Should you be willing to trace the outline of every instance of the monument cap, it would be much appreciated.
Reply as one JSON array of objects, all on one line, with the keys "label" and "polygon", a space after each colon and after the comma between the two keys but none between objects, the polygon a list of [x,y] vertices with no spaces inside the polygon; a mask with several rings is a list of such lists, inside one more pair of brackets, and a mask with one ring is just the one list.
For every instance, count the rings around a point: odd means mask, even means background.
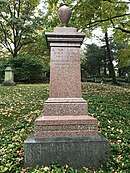
[{"label": "monument cap", "polygon": [[67,4],[63,4],[59,9],[58,11],[58,15],[59,19],[61,22],[63,27],[66,27],[68,23],[71,16],[71,10],[68,6]]},{"label": "monument cap", "polygon": [[9,66],[7,67],[6,67],[5,71],[13,71],[13,69]]}]

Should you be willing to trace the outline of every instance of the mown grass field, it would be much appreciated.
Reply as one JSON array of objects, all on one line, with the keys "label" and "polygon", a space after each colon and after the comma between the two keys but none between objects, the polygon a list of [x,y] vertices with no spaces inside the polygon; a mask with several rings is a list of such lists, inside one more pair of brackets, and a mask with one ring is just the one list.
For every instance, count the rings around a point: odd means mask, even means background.
[{"label": "mown grass field", "polygon": [[[83,173],[87,172],[87,168],[83,168],[82,170],[75,170],[67,166],[63,167],[56,165],[52,165],[48,166],[44,165],[42,168],[30,169],[24,169],[23,165],[24,163],[24,152],[23,148],[24,140],[27,138],[28,134],[33,133],[34,127],[34,121],[43,111],[43,105],[44,101],[48,98],[49,89],[48,85],[39,84],[37,85],[19,85],[12,87],[4,87],[0,86],[0,172],[15,173],[34,172],[63,173],[65,172],[70,173]],[[130,89],[123,88],[109,85],[105,85],[88,83],[84,83],[82,86],[82,90],[84,99],[88,102],[89,111],[92,115],[98,119],[99,123],[99,131],[110,141],[111,151],[111,155],[109,161],[107,165],[107,170],[103,171],[102,169],[94,172],[100,173],[102,172],[119,173],[117,172],[126,173],[130,173]]]}]

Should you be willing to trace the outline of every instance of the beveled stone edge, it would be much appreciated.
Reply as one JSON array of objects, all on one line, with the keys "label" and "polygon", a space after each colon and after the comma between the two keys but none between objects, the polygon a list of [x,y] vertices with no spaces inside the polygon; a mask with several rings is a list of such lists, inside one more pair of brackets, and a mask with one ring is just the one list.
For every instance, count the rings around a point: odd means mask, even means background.
[{"label": "beveled stone edge", "polygon": [[57,132],[58,131],[50,132],[47,131],[43,132],[38,134],[38,133],[35,134],[35,137],[39,138],[37,137],[55,137],[53,136],[58,137],[64,137],[64,136],[68,137],[66,136],[70,137],[73,136],[71,137],[82,136],[80,137],[85,136],[83,137],[88,136],[95,136],[97,133],[97,131],[87,131],[83,132],[73,131],[67,132],[69,131]]},{"label": "beveled stone edge", "polygon": [[58,37],[56,36],[60,37],[58,36],[65,37],[68,38],[66,37],[71,38],[69,37],[76,38],[83,38],[86,36],[84,35],[86,34],[77,32],[73,32],[69,31],[71,32],[45,32],[46,37],[50,37],[48,38],[53,37]]},{"label": "beveled stone edge", "polygon": [[76,47],[74,48],[80,48],[81,44],[79,43],[75,43],[71,42],[73,43],[70,42],[66,43],[68,42],[64,43],[60,42],[61,43],[51,42],[50,45],[50,47],[74,47],[72,48]]},{"label": "beveled stone edge", "polygon": [[87,103],[86,100],[85,100],[82,98],[49,98],[44,102],[47,103]]},{"label": "beveled stone edge", "polygon": [[44,116],[40,117],[35,120],[35,126],[48,125],[63,125],[80,124],[78,125],[83,124],[90,124],[94,125],[94,124],[98,126],[98,120],[96,118],[88,116],[88,115],[84,116]]},{"label": "beveled stone edge", "polygon": [[44,132],[45,131],[52,131],[50,132],[57,131],[57,132],[60,131],[58,132],[63,131],[96,131],[97,129],[97,124],[63,124],[65,125],[57,124],[59,125],[55,124],[56,125],[52,124],[53,125],[48,124],[46,125],[40,125],[36,126],[36,130],[39,131],[40,131],[40,130]]},{"label": "beveled stone edge", "polygon": [[101,141],[108,143],[109,143],[109,140],[103,136],[99,131],[96,135],[92,136],[73,136],[75,137],[69,136],[65,136],[61,137],[63,136],[58,137],[60,136],[46,137],[35,137],[34,134],[30,134],[26,140],[24,142],[25,144],[34,143],[41,143],[56,142],[64,142],[66,141],[72,143],[70,142],[75,142],[79,143],[82,142],[86,142],[86,141],[91,143],[91,141],[95,142],[95,141],[99,142],[103,142]]},{"label": "beveled stone edge", "polygon": [[39,117],[35,120],[97,120],[97,119],[89,115],[73,116],[75,115],[69,116],[71,115],[67,116],[44,116],[44,114],[41,114],[43,115]]}]

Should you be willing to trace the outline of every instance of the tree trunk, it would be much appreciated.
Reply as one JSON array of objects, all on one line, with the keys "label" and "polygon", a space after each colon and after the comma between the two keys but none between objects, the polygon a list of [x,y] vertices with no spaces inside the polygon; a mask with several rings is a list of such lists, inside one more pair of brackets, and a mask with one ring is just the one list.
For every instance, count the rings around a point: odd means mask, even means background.
[{"label": "tree trunk", "polygon": [[112,77],[111,71],[111,67],[109,62],[108,61],[108,65],[109,77]]},{"label": "tree trunk", "polygon": [[106,31],[105,35],[105,39],[107,51],[107,54],[109,62],[109,66],[112,79],[112,83],[114,84],[118,84],[117,83],[115,72],[114,67],[112,60],[111,52],[108,38],[108,34]]},{"label": "tree trunk", "polygon": [[13,54],[13,58],[16,58],[18,53],[18,52],[14,50]]},{"label": "tree trunk", "polygon": [[98,71],[98,75],[100,76],[100,67],[96,70]]},{"label": "tree trunk", "polygon": [[124,68],[120,68],[118,69],[119,77],[126,75],[125,74],[125,69]]},{"label": "tree trunk", "polygon": [[103,69],[103,75],[106,76],[107,76],[107,74],[106,65]]},{"label": "tree trunk", "polygon": [[103,75],[106,76],[107,76],[107,54],[105,48],[104,50],[104,54],[103,67]]}]

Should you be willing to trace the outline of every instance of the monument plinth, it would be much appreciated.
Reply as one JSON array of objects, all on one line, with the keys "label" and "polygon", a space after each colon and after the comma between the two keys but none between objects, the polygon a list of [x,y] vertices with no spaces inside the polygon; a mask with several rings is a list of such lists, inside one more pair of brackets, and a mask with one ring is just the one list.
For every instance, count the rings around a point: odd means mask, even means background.
[{"label": "monument plinth", "polygon": [[[87,102],[82,98],[81,87],[80,57],[80,47],[85,36],[83,33],[78,33],[76,28],[69,27],[65,27],[70,16],[70,11],[65,5],[59,9],[60,21],[61,19],[63,27],[56,27],[53,32],[47,32],[46,35],[47,42],[51,52],[50,59],[50,89],[49,98],[45,101],[44,106],[44,111],[43,115],[35,120],[35,129],[34,136],[28,138],[25,142],[25,167],[30,166],[42,165],[42,164],[46,165],[50,164],[55,161],[57,161],[62,165],[67,164],[73,167],[80,168],[86,166],[92,169],[94,168],[98,168],[105,159],[107,159],[108,147],[108,141],[103,137],[98,134],[98,126],[97,119],[88,115],[88,109]],[[68,19],[64,19],[64,11]],[[69,14],[67,15],[68,10]]]}]

